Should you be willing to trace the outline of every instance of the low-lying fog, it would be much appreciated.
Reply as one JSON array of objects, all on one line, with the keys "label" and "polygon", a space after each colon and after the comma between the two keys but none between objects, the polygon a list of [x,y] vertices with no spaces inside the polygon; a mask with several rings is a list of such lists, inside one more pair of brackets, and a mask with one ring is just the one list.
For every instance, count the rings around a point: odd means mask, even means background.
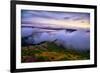
[{"label": "low-lying fog", "polygon": [[21,32],[21,36],[24,37],[28,37],[28,39],[24,40],[28,43],[33,44],[38,44],[44,41],[55,41],[55,43],[58,43],[56,44],[61,45],[65,47],[65,48],[68,47],[66,48],[70,47],[69,48],[71,47],[77,50],[89,50],[90,48],[90,32],[85,31],[83,30],[69,31],[68,29],[68,32],[66,28],[66,30],[50,30],[46,29],[32,28],[22,28]]}]

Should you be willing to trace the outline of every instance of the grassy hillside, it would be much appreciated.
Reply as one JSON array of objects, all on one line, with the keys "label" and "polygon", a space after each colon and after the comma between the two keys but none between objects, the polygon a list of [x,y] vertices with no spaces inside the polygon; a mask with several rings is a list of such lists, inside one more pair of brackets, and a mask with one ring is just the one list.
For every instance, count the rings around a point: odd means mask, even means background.
[{"label": "grassy hillside", "polygon": [[72,49],[67,49],[69,48],[65,49],[63,46],[59,46],[53,42],[46,42],[36,45],[34,45],[22,46],[21,54],[22,62],[38,62],[53,61],[65,61],[69,60],[67,61],[72,60],[85,60],[90,58],[89,51],[80,52],[73,50],[72,51],[73,47]]}]

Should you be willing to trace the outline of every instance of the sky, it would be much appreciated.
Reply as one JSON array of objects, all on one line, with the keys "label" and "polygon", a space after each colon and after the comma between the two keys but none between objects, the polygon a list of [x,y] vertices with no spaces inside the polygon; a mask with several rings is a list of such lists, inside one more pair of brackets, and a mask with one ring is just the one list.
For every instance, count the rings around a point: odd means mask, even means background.
[{"label": "sky", "polygon": [[54,28],[58,28],[73,29],[87,29],[85,30],[90,29],[90,14],[89,13],[85,13],[71,12],[63,12],[49,11],[44,11],[30,10],[21,10],[21,22],[22,26],[30,26],[39,27],[44,28],[42,27]]},{"label": "sky", "polygon": [[[26,26],[37,27],[39,28],[22,28],[22,29],[21,33],[22,37],[30,37],[26,40],[28,43],[37,44],[44,41],[52,41],[57,40],[57,43],[59,43],[65,47],[72,46],[76,49],[79,50],[83,50],[81,49],[85,50],[90,48],[90,32],[83,31],[86,30],[90,30],[90,14],[88,13],[83,13],[67,12],[62,12],[48,11],[44,11],[28,10],[22,10],[21,13],[22,14],[21,17],[21,26]],[[76,30],[72,32],[67,32],[69,31],[64,29],[76,29]],[[58,30],[54,30],[53,28],[60,29],[58,32]],[[80,29],[82,30],[79,30]]]}]

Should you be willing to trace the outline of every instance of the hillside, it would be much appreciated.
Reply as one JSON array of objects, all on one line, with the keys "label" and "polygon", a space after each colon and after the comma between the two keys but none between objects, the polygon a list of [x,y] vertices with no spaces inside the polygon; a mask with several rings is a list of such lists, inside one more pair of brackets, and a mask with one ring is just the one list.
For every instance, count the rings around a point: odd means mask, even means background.
[{"label": "hillside", "polygon": [[52,61],[64,61],[67,60],[65,61],[69,60],[67,61],[72,60],[84,60],[89,59],[89,51],[82,52],[78,52],[74,50],[68,49],[69,48],[66,49],[61,46],[59,46],[53,42],[43,42],[41,43],[36,45],[22,46],[22,55],[21,53],[22,57],[21,55],[22,59],[22,62],[37,62]]}]

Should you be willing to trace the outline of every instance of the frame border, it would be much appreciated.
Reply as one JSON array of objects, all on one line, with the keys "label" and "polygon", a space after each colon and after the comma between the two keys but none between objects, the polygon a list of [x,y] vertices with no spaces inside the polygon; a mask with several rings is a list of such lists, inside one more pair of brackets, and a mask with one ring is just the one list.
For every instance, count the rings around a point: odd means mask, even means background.
[{"label": "frame border", "polygon": [[[10,34],[11,32],[10,37],[10,49],[11,47],[10,53],[11,51],[10,58],[11,56],[10,61],[10,69],[11,73],[16,72],[24,72],[35,71],[39,71],[52,70],[56,70],[69,69],[73,69],[86,68],[97,67],[97,6],[91,5],[87,5],[73,4],[69,4],[55,3],[41,2],[27,1],[11,1],[10,7],[11,5],[10,10],[11,10],[10,15],[11,15],[10,22],[11,26],[10,27]],[[79,8],[83,8],[94,9],[94,49],[95,47],[94,52],[94,64],[84,65],[80,65],[68,66],[64,66],[52,67],[48,67],[34,68],[30,68],[20,69],[16,69],[16,49],[15,51],[16,47],[16,6],[17,4],[28,5],[37,5],[48,6],[63,7],[68,7]]]}]

